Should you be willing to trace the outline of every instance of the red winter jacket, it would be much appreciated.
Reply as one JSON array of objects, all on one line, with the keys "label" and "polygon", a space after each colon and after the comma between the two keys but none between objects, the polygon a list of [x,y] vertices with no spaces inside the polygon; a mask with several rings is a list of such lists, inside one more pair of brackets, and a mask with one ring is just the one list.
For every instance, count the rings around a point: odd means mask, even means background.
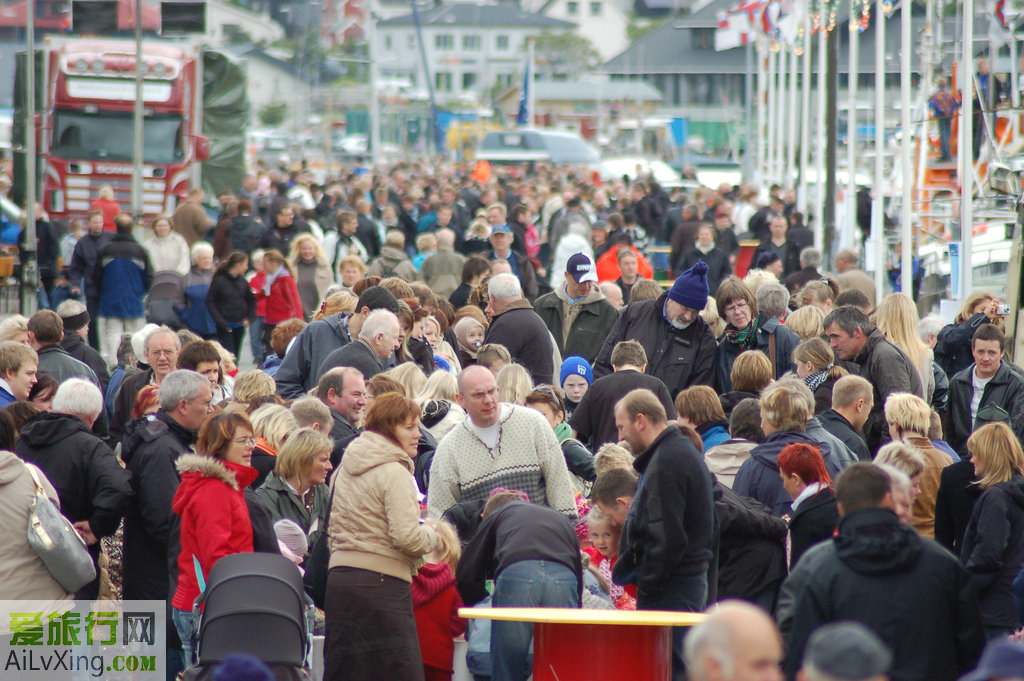
[{"label": "red winter jacket", "polygon": [[464,633],[468,622],[457,614],[463,603],[455,585],[455,579],[449,565],[445,563],[426,563],[413,578],[411,586],[415,618],[423,662],[425,666],[453,673],[454,638]]},{"label": "red winter jacket", "polygon": [[289,274],[282,274],[271,284],[269,297],[265,294],[262,286],[254,293],[256,300],[266,300],[265,323],[269,325],[275,325],[293,318],[304,319],[304,314],[296,283],[293,277]]},{"label": "red winter jacket", "polygon": [[253,552],[253,531],[247,506],[244,499],[244,490],[257,478],[257,471],[250,467],[225,461],[216,457],[186,453],[178,458],[176,465],[181,475],[181,481],[172,503],[172,509],[181,519],[180,539],[181,551],[177,559],[178,580],[172,603],[173,608],[190,611],[200,592],[192,556],[198,558],[204,580],[208,579],[210,570],[220,558],[228,554]]}]

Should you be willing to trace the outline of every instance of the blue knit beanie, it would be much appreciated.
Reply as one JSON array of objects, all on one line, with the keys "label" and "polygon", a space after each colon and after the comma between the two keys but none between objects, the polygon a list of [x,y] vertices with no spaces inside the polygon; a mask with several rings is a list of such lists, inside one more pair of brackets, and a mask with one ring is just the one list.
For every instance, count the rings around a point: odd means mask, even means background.
[{"label": "blue knit beanie", "polygon": [[590,363],[584,358],[577,356],[570,356],[564,360],[561,366],[560,375],[559,388],[563,385],[567,377],[571,375],[578,375],[584,377],[589,385],[593,383],[593,372]]},{"label": "blue knit beanie", "polygon": [[699,311],[703,310],[706,305],[709,292],[707,280],[708,266],[702,261],[698,261],[692,267],[680,274],[667,294],[669,299],[688,308]]}]

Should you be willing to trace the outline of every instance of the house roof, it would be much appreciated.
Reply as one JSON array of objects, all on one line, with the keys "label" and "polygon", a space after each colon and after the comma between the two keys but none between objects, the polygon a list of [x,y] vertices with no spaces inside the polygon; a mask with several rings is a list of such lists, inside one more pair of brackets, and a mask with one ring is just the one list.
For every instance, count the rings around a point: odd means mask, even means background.
[{"label": "house roof", "polygon": [[[721,7],[717,1],[684,19],[667,22],[631,44],[629,48],[604,64],[601,71],[616,75],[663,74],[746,74],[745,49],[737,48],[718,52],[711,48],[692,47],[692,31],[711,31],[706,14],[714,15],[716,6]],[[887,73],[900,73],[899,55],[901,47],[900,16],[898,12],[887,18],[885,39],[886,67]],[[861,73],[873,72],[875,68],[874,50],[875,22],[873,12],[871,26],[859,35],[860,43],[858,68]],[[849,31],[844,29],[850,12],[841,5],[837,13],[837,34],[839,38],[838,66],[840,73],[849,73]],[[916,37],[924,29],[925,17],[914,12],[912,32]],[[955,18],[946,18],[945,35],[956,35]],[[919,58],[918,51],[914,49],[913,68],[918,70]],[[730,5],[729,0],[724,0],[724,5]]]},{"label": "house roof", "polygon": [[676,28],[695,27],[714,28],[718,26],[719,22],[719,15],[727,11],[738,4],[737,0],[713,0],[699,10],[672,22]]},{"label": "house roof", "polygon": [[575,81],[534,81],[534,98],[539,101],[570,101],[589,102],[599,98],[608,99],[623,99],[646,102],[650,101],[657,102],[663,99],[659,91],[645,81],[617,81],[600,84],[591,82]]},{"label": "house roof", "polygon": [[304,75],[301,69],[291,63],[276,57],[268,53],[257,45],[248,44],[246,45],[227,45],[220,48],[238,58],[259,59],[298,79],[304,79]]},{"label": "house roof", "polygon": [[[477,5],[473,4],[445,4],[419,12],[421,24],[443,26],[515,26],[560,29],[570,29],[575,27],[574,23],[548,17],[538,13],[532,13],[522,10],[516,3],[500,2],[496,4]],[[415,24],[412,13],[380,21],[378,26],[394,26]]]}]

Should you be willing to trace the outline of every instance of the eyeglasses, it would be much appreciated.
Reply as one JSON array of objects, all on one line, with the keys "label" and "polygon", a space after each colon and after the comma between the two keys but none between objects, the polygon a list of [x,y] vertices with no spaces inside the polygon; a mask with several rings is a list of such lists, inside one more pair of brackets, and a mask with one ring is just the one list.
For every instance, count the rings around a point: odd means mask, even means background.
[{"label": "eyeglasses", "polygon": [[725,313],[734,313],[740,310],[746,309],[749,307],[747,301],[739,301],[725,308]]},{"label": "eyeglasses", "polygon": [[252,446],[254,447],[257,443],[257,439],[254,437],[245,437],[243,438],[232,440],[237,444],[244,446]]},{"label": "eyeglasses", "polygon": [[146,353],[147,355],[156,356],[172,356],[177,353],[177,350],[147,350]]}]

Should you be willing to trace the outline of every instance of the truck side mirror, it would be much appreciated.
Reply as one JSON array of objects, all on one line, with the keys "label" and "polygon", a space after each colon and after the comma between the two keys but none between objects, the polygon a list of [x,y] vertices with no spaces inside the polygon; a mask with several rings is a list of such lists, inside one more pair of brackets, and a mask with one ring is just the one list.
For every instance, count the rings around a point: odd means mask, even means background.
[{"label": "truck side mirror", "polygon": [[210,156],[210,141],[208,136],[202,135],[194,135],[195,159],[200,162],[207,161]]}]

